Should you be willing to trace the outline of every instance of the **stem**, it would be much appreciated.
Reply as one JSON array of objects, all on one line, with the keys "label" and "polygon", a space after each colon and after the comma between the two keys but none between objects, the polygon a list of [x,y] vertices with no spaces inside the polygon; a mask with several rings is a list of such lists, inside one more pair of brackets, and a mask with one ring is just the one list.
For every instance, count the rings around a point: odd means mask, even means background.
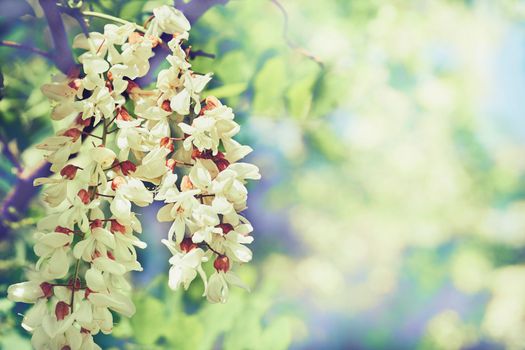
[{"label": "stem", "polygon": [[[80,265],[82,258],[80,257],[77,261],[76,263],[73,282],[72,287],[72,293],[70,303],[71,313],[73,313],[74,309],[74,303],[75,287],[76,281],[78,277]],[[106,143],[107,131],[108,124],[106,119],[104,117],[103,122],[103,132],[102,137],[100,137],[103,146]],[[93,191],[90,197],[92,197],[89,199],[93,200],[98,193],[95,191]],[[85,232],[82,236],[82,241],[85,237]],[[91,211],[90,209],[87,215],[89,216]]]},{"label": "stem", "polygon": [[111,21],[122,24],[134,24],[137,30],[138,30],[144,33],[146,32],[146,29],[143,27],[120,18],[105,14],[97,12],[91,11],[84,11],[81,13],[85,16],[87,16],[99,18]]}]

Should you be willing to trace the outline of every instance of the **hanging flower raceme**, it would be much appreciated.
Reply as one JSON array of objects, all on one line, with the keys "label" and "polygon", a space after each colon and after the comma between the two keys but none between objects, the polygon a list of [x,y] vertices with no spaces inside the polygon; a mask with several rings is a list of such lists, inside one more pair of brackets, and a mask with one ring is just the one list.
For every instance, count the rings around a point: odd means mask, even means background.
[{"label": "hanging flower raceme", "polygon": [[[142,270],[135,250],[147,247],[137,236],[143,230],[134,208],[147,206],[157,199],[165,203],[157,215],[159,221],[172,223],[163,241],[171,253],[168,285],[172,289],[187,288],[197,275],[205,282],[203,294],[210,302],[226,302],[230,285],[247,288],[233,272],[234,266],[251,261],[252,225],[239,213],[246,209],[247,192],[246,181],[261,178],[256,166],[238,161],[252,151],[250,147],[241,145],[232,138],[240,131],[232,110],[211,96],[203,100],[200,95],[212,76],[193,72],[182,43],[188,39],[189,23],[180,11],[168,6],[156,8],[146,30],[134,24],[106,25],[103,33],[94,32],[76,37],[72,47],[86,50],[78,57],[83,68],[42,87],[42,92],[53,101],[52,119],[69,121],[70,127],[59,131],[37,146],[51,164],[52,177],[35,179],[35,185],[44,185],[43,196],[49,212],[37,225],[34,250],[39,259],[28,275],[29,280],[9,287],[7,296],[14,301],[34,304],[24,315],[22,327],[32,333],[32,344],[37,349],[101,349],[93,342],[93,334],[112,332],[114,312],[130,318],[134,313],[127,273]],[[160,45],[171,53],[166,58],[168,68],[160,71],[154,89],[144,90],[133,80],[147,74],[154,48]],[[207,277],[202,264],[211,264],[215,272]],[[174,37],[167,43],[163,43],[160,36],[164,33]]]}]

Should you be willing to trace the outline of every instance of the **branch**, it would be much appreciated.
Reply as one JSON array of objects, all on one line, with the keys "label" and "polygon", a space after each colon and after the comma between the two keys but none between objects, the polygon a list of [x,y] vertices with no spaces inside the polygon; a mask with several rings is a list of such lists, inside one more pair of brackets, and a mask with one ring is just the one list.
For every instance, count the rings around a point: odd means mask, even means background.
[{"label": "branch", "polygon": [[5,198],[0,208],[0,214],[1,218],[0,227],[0,240],[4,240],[7,238],[10,231],[9,223],[19,221],[20,219],[19,215],[24,213],[27,209],[31,200],[38,192],[38,188],[33,186],[33,181],[39,177],[46,177],[51,174],[50,165],[47,161],[44,161],[35,168],[28,172],[24,172],[20,174],[13,187],[12,191]]},{"label": "branch", "polygon": [[53,59],[50,53],[47,52],[37,48],[22,44],[13,41],[5,40],[1,40],[0,42],[0,46],[3,46],[10,47],[22,50],[31,52],[42,56],[48,59]]},{"label": "branch", "polygon": [[0,136],[0,141],[2,145],[1,148],[2,146],[1,152],[8,161],[16,168],[17,172],[17,173],[21,173],[23,170],[22,166],[18,158],[11,150],[9,146],[9,142],[1,135]]},{"label": "branch", "polygon": [[43,10],[49,26],[54,45],[54,51],[52,56],[55,63],[62,72],[66,74],[76,65],[74,60],[72,54],[65,29],[56,0],[39,0],[41,6]]},{"label": "branch", "polygon": [[174,6],[181,11],[182,11],[192,25],[208,10],[212,7],[216,5],[224,5],[230,0],[193,0],[187,3],[183,3],[180,1],[174,0]]},{"label": "branch", "polygon": [[270,0],[280,11],[282,14],[284,19],[283,30],[283,37],[287,45],[292,49],[317,63],[321,68],[324,68],[324,63],[316,56],[312,54],[305,49],[300,47],[291,40],[288,35],[289,20],[287,11],[283,6],[278,0]]}]

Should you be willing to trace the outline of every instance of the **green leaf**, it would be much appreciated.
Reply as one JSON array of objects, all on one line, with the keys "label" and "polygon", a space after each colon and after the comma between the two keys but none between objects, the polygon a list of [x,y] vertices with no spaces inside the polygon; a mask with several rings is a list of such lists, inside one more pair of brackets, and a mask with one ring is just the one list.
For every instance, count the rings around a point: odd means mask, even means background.
[{"label": "green leaf", "polygon": [[146,295],[138,297],[135,301],[135,303],[137,310],[135,315],[131,319],[131,326],[136,340],[142,344],[154,344],[161,335],[163,335],[165,323],[165,319],[163,316],[165,307],[163,303],[157,299]]},{"label": "green leaf", "polygon": [[267,61],[255,79],[254,85],[255,91],[255,95],[253,103],[253,108],[255,112],[271,116],[275,116],[284,113],[284,103],[283,96],[289,80],[286,68],[286,64],[283,58],[278,56]]},{"label": "green leaf", "polygon": [[205,91],[203,95],[206,96],[214,96],[218,98],[222,98],[233,97],[238,95],[245,91],[247,87],[247,83],[234,83],[226,85],[220,87]]}]

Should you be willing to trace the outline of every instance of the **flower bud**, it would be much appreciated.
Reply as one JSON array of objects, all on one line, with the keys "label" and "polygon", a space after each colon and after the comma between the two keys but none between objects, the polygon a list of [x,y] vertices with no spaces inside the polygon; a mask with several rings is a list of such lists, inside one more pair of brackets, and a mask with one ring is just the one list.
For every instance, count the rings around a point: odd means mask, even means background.
[{"label": "flower bud", "polygon": [[161,108],[167,112],[172,112],[171,106],[170,105],[170,101],[168,100],[164,100],[162,103]]},{"label": "flower bud", "polygon": [[120,232],[118,233],[125,234],[126,232],[126,227],[118,222],[116,219],[113,219],[109,222],[111,222],[110,227],[110,231],[113,233]]},{"label": "flower bud", "polygon": [[107,251],[107,257],[112,260],[115,260],[115,258],[112,252],[111,251]]},{"label": "flower bud", "polygon": [[184,191],[190,190],[194,188],[194,187],[191,181],[187,175],[184,175],[181,181],[181,190]]},{"label": "flower bud", "polygon": [[74,142],[75,141],[78,140],[82,132],[78,129],[76,128],[72,128],[67,130],[63,133],[63,136],[66,136],[72,138]]},{"label": "flower bud", "polygon": [[173,159],[167,159],[166,162],[166,166],[173,172],[176,166],[177,162]]},{"label": "flower bud", "polygon": [[191,238],[187,237],[186,237],[181,241],[180,246],[180,247],[182,251],[187,253],[196,248],[197,248],[197,244],[194,243]]},{"label": "flower bud", "polygon": [[68,315],[70,310],[69,311],[70,306],[66,303],[63,301],[61,301],[57,303],[55,309],[55,315],[58,321],[62,320]]},{"label": "flower bud", "polygon": [[47,282],[44,282],[40,284],[40,287],[43,293],[43,296],[47,298],[53,296],[53,285]]},{"label": "flower bud", "polygon": [[169,137],[163,137],[160,142],[160,146],[163,147],[167,148],[172,152],[174,151],[174,147],[173,140]]},{"label": "flower bud", "polygon": [[77,277],[75,281],[75,283],[73,283],[73,279],[70,279],[68,282],[68,289],[72,290],[74,287],[74,290],[79,290],[81,287],[81,283],[80,278]]},{"label": "flower bud", "polygon": [[200,113],[201,115],[204,114],[205,111],[214,109],[215,108],[220,105],[221,105],[220,101],[215,97],[213,96],[209,96],[205,98],[204,105],[202,108]]},{"label": "flower bud", "polygon": [[71,350],[71,347],[68,345],[66,345],[62,347],[61,350]]},{"label": "flower bud", "polygon": [[60,175],[64,178],[71,180],[72,180],[75,178],[77,170],[80,168],[74,165],[70,164],[68,165],[67,165],[60,171]]},{"label": "flower bud", "polygon": [[103,221],[99,219],[96,219],[92,221],[90,225],[91,230],[96,229],[94,228],[99,228],[103,226]]},{"label": "flower bud", "polygon": [[219,171],[222,171],[226,169],[230,165],[229,161],[223,158],[218,158],[220,159],[215,159],[213,160]]},{"label": "flower bud", "polygon": [[119,187],[121,185],[126,183],[126,182],[125,178],[121,176],[117,176],[112,180],[111,185],[112,190],[116,191]]},{"label": "flower bud", "polygon": [[128,42],[131,44],[137,43],[143,40],[143,34],[139,32],[134,32],[130,34],[128,38]]},{"label": "flower bud", "polygon": [[91,200],[90,197],[88,190],[82,189],[80,190],[79,190],[77,194],[78,196],[85,205],[89,204]]},{"label": "flower bud", "polygon": [[75,121],[76,124],[80,126],[86,127],[90,125],[92,120],[92,117],[84,119],[83,118],[83,114],[81,113],[79,113],[76,118]]},{"label": "flower bud", "polygon": [[228,257],[224,255],[220,255],[215,259],[214,264],[213,264],[218,273],[219,271],[226,272],[229,270],[230,266],[229,259]]},{"label": "flower bud", "polygon": [[233,230],[233,226],[231,224],[227,223],[222,223],[217,226],[217,227],[221,228],[223,232],[223,234],[227,234],[231,231]]},{"label": "flower bud", "polygon": [[84,297],[87,299],[90,294],[94,292],[93,291],[87,287],[86,288],[84,293]]},{"label": "flower bud", "polygon": [[191,157],[192,159],[201,158],[201,152],[196,148],[194,148],[192,152]]},{"label": "flower bud", "polygon": [[108,71],[106,74],[108,80],[111,81],[113,80],[113,75],[111,71]]},{"label": "flower bud", "polygon": [[132,120],[132,119],[129,113],[126,108],[122,106],[120,109],[119,107],[116,118],[118,120],[128,121]]},{"label": "flower bud", "polygon": [[120,163],[120,167],[122,174],[126,176],[136,171],[136,165],[132,162],[128,160],[127,160]]},{"label": "flower bud", "polygon": [[138,89],[140,89],[140,87],[137,83],[132,80],[128,80],[128,84],[126,90],[126,91],[128,94],[133,92],[133,90]]},{"label": "flower bud", "polygon": [[57,226],[54,231],[59,233],[70,234],[74,232],[74,231],[68,228],[63,227],[61,226]]},{"label": "flower bud", "polygon": [[75,79],[71,81],[68,84],[69,87],[75,90],[79,90],[82,84],[80,83],[82,83],[81,79]]}]

